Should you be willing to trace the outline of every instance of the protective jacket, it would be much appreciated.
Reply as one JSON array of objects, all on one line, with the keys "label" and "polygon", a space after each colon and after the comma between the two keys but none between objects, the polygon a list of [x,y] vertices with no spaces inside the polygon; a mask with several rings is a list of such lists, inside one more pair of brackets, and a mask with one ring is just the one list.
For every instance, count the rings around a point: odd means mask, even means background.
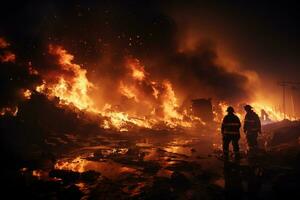
[{"label": "protective jacket", "polygon": [[232,113],[230,113],[224,117],[221,128],[221,132],[223,135],[232,134],[236,135],[241,133],[240,132],[239,130],[241,126],[241,124],[239,118],[234,114]]},{"label": "protective jacket", "polygon": [[248,133],[251,132],[261,132],[261,124],[259,116],[253,111],[250,111],[249,113],[248,111],[245,117],[244,124],[244,132]]}]

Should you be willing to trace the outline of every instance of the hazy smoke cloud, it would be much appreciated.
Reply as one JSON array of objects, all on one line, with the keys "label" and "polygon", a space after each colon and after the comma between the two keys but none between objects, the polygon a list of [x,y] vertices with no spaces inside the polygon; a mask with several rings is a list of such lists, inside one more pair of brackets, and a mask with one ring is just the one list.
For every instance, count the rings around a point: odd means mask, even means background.
[{"label": "hazy smoke cloud", "polygon": [[[15,19],[9,22],[3,21],[4,31],[0,34],[8,35],[19,62],[24,63],[31,62],[41,74],[46,73],[54,73],[59,69],[51,56],[46,52],[49,44],[63,45],[67,50],[75,56],[74,62],[81,64],[88,70],[88,77],[98,86],[98,91],[94,96],[106,97],[98,100],[102,104],[109,100],[116,103],[121,99],[110,91],[117,91],[120,81],[128,72],[124,64],[124,58],[129,55],[138,58],[145,66],[145,70],[156,80],[169,80],[174,86],[175,92],[179,94],[182,101],[186,98],[211,97],[230,102],[235,102],[249,98],[250,94],[246,87],[248,81],[247,77],[237,73],[227,71],[223,66],[219,66],[216,61],[218,55],[215,48],[218,44],[213,42],[201,41],[193,51],[179,52],[178,35],[185,30],[180,30],[172,17],[167,15],[157,2],[148,3],[136,1],[126,2],[120,1],[99,3],[92,1],[85,3],[69,5],[59,2],[50,1],[41,3],[24,3],[24,8],[12,11],[12,7],[8,6],[7,15],[16,15]],[[15,85],[15,82],[8,82],[7,84]],[[22,24],[21,28],[15,24]],[[11,68],[5,68],[8,72]],[[16,19],[17,23],[13,23]]]}]

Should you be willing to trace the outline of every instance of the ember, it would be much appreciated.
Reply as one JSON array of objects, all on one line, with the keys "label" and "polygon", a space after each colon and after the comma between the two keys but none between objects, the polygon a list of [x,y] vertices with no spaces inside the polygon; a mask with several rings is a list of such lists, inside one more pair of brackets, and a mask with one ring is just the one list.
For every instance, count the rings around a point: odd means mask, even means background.
[{"label": "ember", "polygon": [[159,1],[78,1],[74,2],[50,1],[29,1],[22,2],[7,1],[0,13],[1,24],[0,37],[0,133],[0,144],[4,195],[8,199],[208,199],[286,199],[286,194],[297,195],[300,177],[300,125],[298,47],[298,7],[284,2],[279,3],[231,2],[175,1],[170,3]]}]

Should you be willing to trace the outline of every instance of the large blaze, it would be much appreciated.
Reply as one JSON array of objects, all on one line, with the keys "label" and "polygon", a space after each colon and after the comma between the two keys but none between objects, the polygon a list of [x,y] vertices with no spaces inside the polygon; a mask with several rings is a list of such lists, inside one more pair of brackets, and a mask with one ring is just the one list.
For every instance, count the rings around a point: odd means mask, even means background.
[{"label": "large blaze", "polygon": [[299,7],[283,2],[261,3],[241,1],[103,1],[96,0],[82,1],[6,1],[0,13],[0,148],[2,163],[1,172],[3,195],[9,199],[155,199],[259,199],[286,198],[287,194],[298,197],[300,181],[300,132],[299,31]]},{"label": "large blaze", "polygon": [[[69,53],[61,46],[49,45],[49,54],[54,55],[57,59],[59,65],[63,72],[59,74],[53,73],[43,75],[44,79],[42,84],[36,87],[36,91],[46,94],[50,99],[55,97],[59,98],[60,104],[65,105],[70,105],[74,106],[80,110],[84,110],[101,116],[106,118],[101,126],[105,128],[116,128],[121,131],[128,131],[127,127],[132,125],[145,128],[152,128],[162,123],[171,128],[179,127],[192,127],[194,122],[203,124],[200,118],[188,116],[186,110],[181,113],[178,111],[179,107],[176,96],[170,81],[165,80],[160,83],[150,79],[149,75],[145,70],[138,59],[129,57],[125,59],[125,65],[128,71],[128,75],[124,77],[124,80],[120,81],[119,90],[119,94],[137,103],[137,107],[146,107],[144,115],[133,114],[131,115],[123,111],[114,110],[110,102],[108,102],[102,107],[96,105],[89,94],[95,87],[93,83],[88,80],[87,75],[87,70],[77,64],[73,63],[74,56]],[[146,94],[143,90],[144,87],[149,88],[151,92]],[[29,97],[29,90],[23,93],[25,97]]]},{"label": "large blaze", "polygon": [[60,46],[49,45],[49,53],[58,57],[58,62],[62,69],[68,72],[72,72],[73,73],[71,77],[67,77],[62,75],[58,75],[58,82],[48,87],[50,94],[48,95],[59,97],[62,103],[72,104],[80,109],[92,109],[93,103],[88,94],[89,88],[93,86],[88,80],[86,76],[87,71],[79,66],[79,65],[72,62],[74,58],[73,55],[70,54],[64,49]]},{"label": "large blaze", "polygon": [[[60,70],[41,74],[43,79],[42,84],[38,85],[35,90],[46,95],[51,99],[58,98],[61,105],[67,105],[74,106],[79,109],[98,115],[105,118],[100,126],[106,129],[115,128],[120,131],[127,131],[132,126],[144,128],[156,128],[163,124],[168,127],[172,128],[181,127],[192,127],[196,124],[207,125],[199,117],[195,116],[190,112],[188,107],[182,108],[178,101],[178,98],[172,84],[168,79],[160,80],[153,80],[150,73],[146,71],[140,60],[131,56],[124,57],[124,67],[127,72],[119,82],[119,90],[114,92],[130,101],[134,102],[134,106],[128,107],[127,110],[119,110],[110,102],[106,102],[105,105],[97,105],[90,94],[96,91],[97,86],[88,79],[87,75],[88,71],[81,65],[74,63],[74,56],[67,51],[64,47],[57,45],[50,44],[48,47],[48,53],[56,58]],[[269,121],[279,121],[284,119],[284,114],[279,110],[262,101],[252,101],[251,104],[257,113],[266,112]],[[224,101],[220,101],[214,106],[213,113],[215,122],[220,122],[226,113],[226,108],[230,105]],[[1,55],[1,62],[15,62],[15,54],[5,50],[3,55]],[[1,114],[10,113],[15,116],[17,112],[13,106],[12,108],[2,108]],[[29,74],[34,75],[40,75],[38,71],[32,66],[31,62],[29,62],[28,69]],[[32,91],[28,89],[23,89],[23,95],[25,99],[30,99]],[[242,119],[243,113],[242,104],[237,104],[237,115]],[[0,39],[0,47],[5,49],[11,45],[2,38]],[[292,116],[286,118],[293,120]]]}]

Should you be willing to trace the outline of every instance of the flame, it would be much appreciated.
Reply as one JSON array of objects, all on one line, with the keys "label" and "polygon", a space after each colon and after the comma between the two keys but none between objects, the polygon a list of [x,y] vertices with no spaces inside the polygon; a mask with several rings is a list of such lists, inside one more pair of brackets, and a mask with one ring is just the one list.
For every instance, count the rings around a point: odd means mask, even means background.
[{"label": "flame", "polygon": [[11,45],[4,39],[5,38],[0,37],[0,49],[6,48]]},{"label": "flame", "polygon": [[0,60],[2,63],[9,62],[15,62],[16,58],[15,54],[13,54],[13,53],[9,51],[5,51],[3,55],[0,55]]},{"label": "flame", "polygon": [[141,127],[148,128],[152,128],[154,121],[149,120],[149,121],[144,118],[136,118],[130,117],[127,113],[121,112],[116,112],[111,109],[112,106],[110,104],[106,104],[103,110],[102,115],[109,118],[110,120],[111,121],[107,121],[107,119],[103,125],[103,128],[107,129],[115,127],[121,131],[128,131],[128,124],[132,124]]},{"label": "flame", "polygon": [[93,83],[89,82],[86,76],[87,71],[81,68],[80,65],[73,63],[74,56],[70,54],[64,49],[60,46],[49,45],[49,53],[58,57],[58,62],[61,68],[66,71],[75,73],[71,78],[63,75],[59,75],[57,83],[51,84],[45,81],[41,85],[37,86],[36,91],[40,92],[44,92],[48,95],[52,97],[58,97],[61,103],[69,105],[71,104],[82,110],[83,109],[91,109],[93,105],[93,102],[89,96],[88,93],[89,88],[93,87]]},{"label": "flame", "polygon": [[260,113],[263,109],[267,114],[268,116],[271,121],[281,121],[285,119],[285,118],[291,120],[297,120],[294,118],[286,115],[284,119],[284,113],[277,109],[273,107],[269,104],[261,102],[255,102],[251,104],[251,105],[257,113]]},{"label": "flame", "polygon": [[131,58],[127,58],[127,66],[131,69],[132,73],[133,74],[131,74],[133,78],[139,81],[140,81],[144,80],[146,76],[144,68],[144,66],[139,63],[141,62],[137,59]]},{"label": "flame", "polygon": [[32,92],[28,89],[26,89],[23,93],[24,98],[26,99],[30,99],[31,98]]},{"label": "flame", "polygon": [[136,94],[135,88],[131,87],[130,87],[126,85],[121,81],[120,84],[120,88],[119,86],[120,92],[121,94],[130,99],[134,99],[134,101],[139,102],[139,100]]},{"label": "flame", "polygon": [[[134,112],[121,112],[116,109],[108,102],[102,107],[96,106],[92,98],[90,97],[89,92],[95,88],[93,84],[88,79],[86,75],[87,71],[79,65],[73,62],[74,56],[67,52],[63,47],[54,45],[49,45],[49,53],[55,56],[60,67],[63,72],[71,72],[71,76],[66,73],[56,73],[49,75],[44,75],[44,79],[41,85],[37,86],[35,91],[46,94],[49,98],[58,97],[60,104],[67,105],[72,105],[79,109],[94,113],[103,117],[103,123],[99,125],[106,129],[115,128],[120,131],[128,131],[131,127],[153,128],[160,124],[164,124],[169,127],[192,127],[194,121],[205,125],[200,118],[192,116],[185,110],[179,112],[179,106],[177,97],[170,81],[166,80],[162,82],[150,80],[150,74],[146,72],[145,68],[137,58],[125,58],[125,65],[129,72],[120,83],[118,92],[125,97],[136,102],[136,107],[143,108],[148,111],[141,115]],[[151,93],[144,91],[145,86]]]},{"label": "flame", "polygon": [[[256,101],[249,104],[250,105],[252,106],[254,111],[259,115],[260,115],[262,110],[264,110],[268,116],[268,119],[261,119],[263,123],[267,123],[280,121],[284,120],[284,113],[279,110],[274,108],[271,103],[266,103],[262,101]],[[219,101],[218,106],[221,110],[221,112],[218,112],[214,111],[214,115],[215,115],[214,121],[219,122],[221,122],[223,118],[227,113],[226,110],[229,105],[225,102],[220,102]],[[235,114],[241,119],[243,119],[246,113],[243,109],[243,112],[239,111],[241,110],[236,109],[235,108],[236,113]],[[288,116],[286,116],[286,119],[292,120],[296,120],[295,118]],[[234,107],[238,108],[242,108],[244,106],[240,105],[235,105]]]},{"label": "flame", "polygon": [[37,86],[35,89],[37,92],[42,93],[45,91],[46,87],[46,83],[43,79],[43,83],[42,84]]},{"label": "flame", "polygon": [[14,106],[16,107],[7,107],[1,108],[0,112],[0,116],[8,115],[15,116],[13,117],[17,116],[18,111],[18,107]]},{"label": "flame", "polygon": [[163,104],[163,108],[165,116],[164,116],[166,120],[173,119],[171,118],[177,119],[183,120],[183,116],[182,115],[178,113],[176,109],[178,108],[177,99],[175,95],[175,93],[170,82],[169,81],[165,81],[163,84],[165,88],[166,91],[164,97]]},{"label": "flame", "polygon": [[60,161],[55,164],[55,169],[66,170],[68,170],[82,173],[83,172],[85,171],[85,166],[87,165],[88,161],[84,159],[83,159],[79,156],[70,162]]},{"label": "flame", "polygon": [[28,62],[28,71],[30,75],[38,75],[39,74],[37,70],[33,68],[35,67],[32,66],[32,62]]},{"label": "flame", "polygon": [[135,169],[121,165],[112,161],[104,162],[98,162],[86,160],[86,159],[80,156],[79,156],[71,160],[66,160],[68,159],[63,160],[59,160],[55,165],[55,169],[64,170],[69,170],[81,173],[87,171],[91,170],[100,172],[102,175],[108,178],[112,179],[116,179],[121,175],[119,174],[128,173],[137,173],[139,172]]}]

